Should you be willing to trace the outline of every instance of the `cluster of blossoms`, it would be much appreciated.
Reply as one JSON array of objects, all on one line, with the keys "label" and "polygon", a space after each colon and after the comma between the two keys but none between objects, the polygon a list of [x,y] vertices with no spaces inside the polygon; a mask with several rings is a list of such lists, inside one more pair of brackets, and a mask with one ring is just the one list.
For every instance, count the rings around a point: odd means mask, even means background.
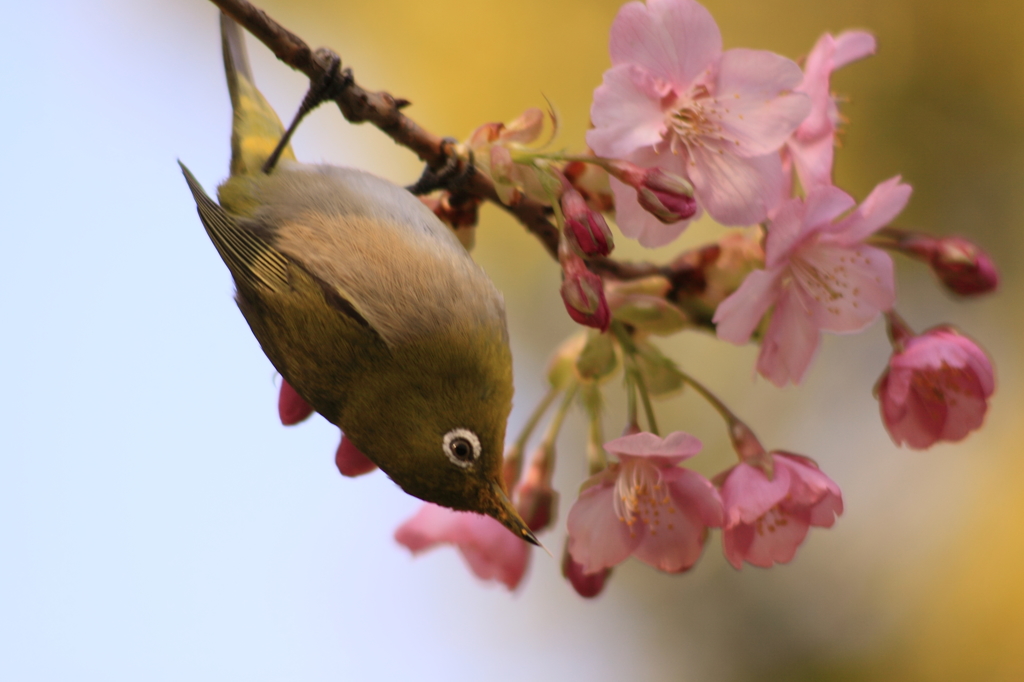
[{"label": "cluster of blossoms", "polygon": [[[611,27],[611,65],[594,93],[587,155],[554,154],[534,145],[544,129],[545,114],[533,108],[509,124],[486,123],[459,147],[493,182],[501,200],[512,206],[527,197],[548,207],[560,230],[558,256],[563,278],[560,292],[571,319],[588,328],[557,351],[549,372],[550,390],[506,455],[505,480],[514,502],[534,533],[550,527],[556,519],[558,495],[551,485],[557,437],[567,410],[579,402],[590,420],[587,455],[590,472],[568,514],[562,572],[581,596],[594,596],[602,590],[613,567],[633,556],[663,572],[684,572],[698,561],[711,528],[721,528],[725,557],[737,570],[745,562],[762,568],[790,561],[812,526],[829,528],[844,508],[839,487],[808,457],[763,447],[751,430],[705,387],[659,352],[651,337],[704,329],[733,344],[758,343],[757,373],[779,387],[803,381],[824,333],[859,332],[884,316],[894,352],[875,387],[883,423],[895,442],[919,449],[962,439],[982,424],[994,386],[992,363],[974,341],[946,325],[916,335],[896,312],[892,252],[927,263],[955,296],[976,296],[996,289],[998,278],[990,257],[963,237],[940,238],[892,226],[910,199],[912,189],[897,176],[881,182],[861,203],[832,183],[833,155],[842,118],[829,85],[833,70],[875,53],[875,39],[865,31],[821,36],[801,65],[768,51],[722,48],[721,33],[708,11],[694,0],[650,0],[625,4]],[[531,548],[490,518],[428,505],[397,530],[396,539],[415,553],[443,544],[457,545],[476,575],[516,588],[527,569]],[[685,384],[700,392],[723,417],[739,462],[709,480],[679,464],[699,453],[701,441],[680,431],[659,437],[650,399],[674,393]],[[722,225],[747,228],[628,279],[600,266],[615,247],[605,215],[612,215],[622,235],[650,248],[669,244],[703,213]],[[601,387],[622,368],[629,406],[623,436],[604,442]],[[472,207],[453,206],[448,195],[424,200],[458,232],[475,223]],[[364,474],[375,466],[343,438],[337,452],[337,465],[345,476]],[[280,400],[281,421],[293,424],[309,415],[311,409],[284,383]],[[533,430],[560,396],[561,401],[535,452],[524,465],[523,456]],[[641,405],[648,429],[640,428]]]}]

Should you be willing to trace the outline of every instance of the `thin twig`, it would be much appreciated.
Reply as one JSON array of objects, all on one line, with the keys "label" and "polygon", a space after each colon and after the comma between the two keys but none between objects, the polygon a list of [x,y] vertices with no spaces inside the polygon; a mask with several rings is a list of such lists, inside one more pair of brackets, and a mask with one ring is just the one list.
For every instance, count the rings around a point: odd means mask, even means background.
[{"label": "thin twig", "polygon": [[[353,123],[369,122],[389,136],[398,144],[409,149],[432,168],[441,167],[447,159],[444,138],[427,131],[400,110],[410,103],[383,91],[373,92],[364,89],[353,81],[334,98],[345,119]],[[267,46],[281,61],[304,74],[314,83],[320,81],[331,66],[331,52],[327,50],[313,50],[300,38],[292,33],[247,0],[210,0]],[[558,231],[549,219],[549,209],[541,203],[525,197],[511,207],[501,202],[490,179],[484,173],[473,173],[460,189],[460,193],[482,197],[500,206],[515,217],[526,229],[537,237],[551,256],[557,259]],[[609,258],[596,258],[587,263],[594,272],[625,280],[640,278],[655,274],[671,275],[671,269],[647,263],[620,262]]]}]

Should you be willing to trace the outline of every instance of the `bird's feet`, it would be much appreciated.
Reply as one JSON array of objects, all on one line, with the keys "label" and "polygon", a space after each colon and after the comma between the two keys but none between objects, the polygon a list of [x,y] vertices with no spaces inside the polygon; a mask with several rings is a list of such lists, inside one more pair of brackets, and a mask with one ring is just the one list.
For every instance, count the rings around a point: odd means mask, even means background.
[{"label": "bird's feet", "polygon": [[417,196],[421,196],[439,189],[445,189],[455,195],[476,172],[473,151],[469,152],[468,159],[464,164],[455,150],[456,140],[447,136],[442,141],[441,150],[445,158],[444,163],[436,170],[427,165],[419,179],[413,184],[406,187],[408,191]]},{"label": "bird's feet", "polygon": [[341,69],[341,58],[329,48],[321,48],[316,51],[318,60],[327,60],[328,67],[320,78],[312,83],[290,125],[282,137],[274,151],[268,158],[262,169],[264,173],[270,173],[275,166],[301,120],[323,102],[333,100],[354,82],[352,73],[349,68]]}]

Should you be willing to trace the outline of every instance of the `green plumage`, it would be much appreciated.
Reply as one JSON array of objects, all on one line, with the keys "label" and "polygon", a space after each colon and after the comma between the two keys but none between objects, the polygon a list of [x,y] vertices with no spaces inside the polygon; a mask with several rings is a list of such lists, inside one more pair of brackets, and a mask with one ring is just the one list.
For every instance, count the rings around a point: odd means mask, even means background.
[{"label": "green plumage", "polygon": [[[289,147],[269,175],[260,170],[284,131],[279,119],[254,86],[239,26],[222,16],[225,64],[233,109],[231,177],[219,187],[220,204],[212,202],[189,171],[182,166],[204,226],[237,284],[237,304],[269,359],[294,389],[408,493],[449,507],[490,514],[521,536],[533,540],[503,492],[501,466],[505,426],[512,400],[511,362],[502,297],[452,234],[417,198],[390,182],[355,169],[297,163]],[[479,441],[478,457],[467,463],[455,460],[445,441],[454,433],[472,432]]]}]

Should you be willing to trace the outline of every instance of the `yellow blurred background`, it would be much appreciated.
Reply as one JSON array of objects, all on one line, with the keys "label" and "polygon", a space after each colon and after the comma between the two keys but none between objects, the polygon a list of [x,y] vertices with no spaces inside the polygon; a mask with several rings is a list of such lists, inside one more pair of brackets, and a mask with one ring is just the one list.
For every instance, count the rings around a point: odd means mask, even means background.
[{"label": "yellow blurred background", "polygon": [[[878,55],[836,72],[832,88],[848,98],[841,110],[850,120],[837,153],[835,182],[860,200],[880,181],[900,173],[915,189],[900,225],[965,236],[989,250],[999,267],[1003,285],[975,302],[945,296],[925,266],[896,258],[901,313],[918,330],[949,321],[983,344],[995,361],[998,386],[984,428],[961,443],[918,452],[893,447],[879,420],[871,389],[889,356],[880,323],[857,337],[828,337],[802,388],[779,390],[752,376],[756,350],[720,344],[695,332],[665,341],[663,349],[730,403],[769,446],[813,456],[844,490],[846,511],[831,531],[813,530],[792,564],[736,572],[723,560],[716,536],[689,575],[667,576],[632,561],[618,569],[596,602],[580,602],[558,575],[557,562],[535,555],[526,586],[514,598],[470,579],[451,549],[406,562],[388,530],[416,505],[402,501],[385,480],[335,483],[328,460],[336,435],[324,425],[301,427],[316,435],[318,452],[273,423],[271,373],[236,312],[230,310],[230,283],[207,243],[172,162],[179,154],[210,190],[227,173],[228,117],[214,10],[205,2],[45,2],[37,15],[22,7],[10,24],[26,30],[8,46],[3,74],[9,128],[33,132],[2,173],[5,206],[57,180],[90,191],[73,200],[32,199],[33,213],[17,214],[4,229],[66,235],[68,242],[102,244],[104,255],[79,271],[83,258],[64,268],[27,270],[4,284],[3,311],[11,382],[3,427],[12,435],[0,481],[0,525],[11,548],[0,569],[8,585],[33,584],[43,603],[0,592],[10,676],[5,679],[229,679],[282,641],[282,659],[265,679],[292,678],[289,658],[325,656],[323,664],[302,663],[302,679],[550,679],[585,673],[592,680],[1024,680],[1024,3],[989,0],[708,0],[727,47],[770,49],[790,57],[803,57],[823,31],[871,29],[879,43]],[[237,598],[249,606],[253,593],[269,605],[253,642],[222,648],[187,639],[188,624],[212,618],[218,632],[242,626],[225,613],[234,607],[205,596],[192,607],[158,607],[149,569],[158,562],[173,574],[193,576],[186,586],[159,579],[185,594],[203,584],[222,591],[231,580],[205,582],[198,577],[236,554],[213,555],[196,566],[175,550],[173,556],[124,551],[151,530],[110,539],[112,548],[95,557],[49,522],[33,527],[38,501],[57,499],[45,477],[29,470],[70,444],[46,445],[46,422],[26,427],[31,414],[72,414],[64,428],[90,429],[154,393],[171,393],[171,380],[152,375],[166,362],[182,379],[179,401],[158,402],[159,423],[187,434],[199,421],[206,430],[177,448],[203,454],[195,463],[164,459],[178,492],[209,479],[209,490],[196,488],[185,506],[205,520],[174,526],[177,512],[160,512],[166,532],[181,536],[215,523],[218,534],[202,541],[211,548],[233,536],[264,537],[244,523],[279,495],[274,481],[258,489],[263,497],[236,514],[219,506],[232,475],[205,471],[260,421],[260,438],[287,449],[296,466],[316,456],[310,480],[329,480],[333,488],[313,491],[301,480],[286,479],[299,496],[326,500],[371,490],[360,510],[381,525],[369,528],[346,512],[299,513],[271,529],[265,555],[287,566]],[[265,0],[259,5],[309,44],[334,47],[362,85],[412,100],[408,115],[435,133],[463,138],[481,122],[509,120],[548,97],[561,115],[562,131],[556,145],[582,151],[592,92],[608,65],[607,33],[620,3],[610,0]],[[511,431],[523,420],[542,390],[546,355],[572,330],[557,294],[559,271],[529,234],[494,207],[485,207],[478,230],[475,256],[506,294],[518,382]],[[335,108],[322,107],[301,127],[294,145],[301,160],[355,165],[408,184],[419,174],[420,162],[370,126],[344,123]],[[144,420],[78,438],[90,443],[89,462],[113,457],[114,492],[84,496],[73,513],[90,514],[103,504],[106,524],[144,509],[136,458],[145,458],[157,425],[128,439]],[[47,641],[64,651],[104,605],[82,602],[81,629],[53,625],[111,573],[111,566],[131,566],[133,605],[120,608],[105,643],[35,667],[18,651]],[[706,442],[693,466],[709,476],[731,463],[722,425],[701,401],[688,393],[657,405],[662,430],[685,429]],[[218,305],[190,334],[223,341],[176,341],[172,347],[107,360],[103,352],[67,351],[76,363],[50,382],[41,382],[37,368],[64,362],[65,349],[148,330],[175,340],[197,307]],[[560,441],[557,482],[563,494],[561,524],[543,540],[558,556],[565,532],[560,528],[585,470],[583,419],[572,418]],[[287,119],[304,93],[306,82],[249,40],[257,83]],[[168,219],[168,250],[114,256],[112,233],[123,220],[124,235]],[[718,238],[722,228],[701,222],[676,244],[650,253],[619,238],[617,255],[624,258],[667,259],[683,248]],[[88,564],[99,582],[79,582],[51,565],[42,573],[32,557],[41,543],[63,543],[59,559]],[[171,637],[135,640],[130,625],[168,618]],[[435,627],[420,667],[402,668],[402,653]],[[417,630],[377,623],[361,633],[352,619],[417,617]],[[281,592],[297,573],[338,592]],[[608,432],[618,430],[624,404],[610,385]],[[221,364],[189,378],[191,352]],[[126,668],[115,663],[125,649],[148,651],[144,661]],[[259,394],[263,412],[231,407],[242,395]],[[417,602],[389,601],[386,592],[419,589]],[[106,384],[118,389],[102,407],[89,399]],[[203,275],[217,283],[194,291],[181,283]],[[117,299],[117,309],[89,316],[88,307]],[[181,664],[200,649],[211,666]],[[356,608],[350,589],[378,598]],[[244,500],[254,484],[240,485],[232,499]],[[257,375],[252,387],[235,384],[236,377]],[[294,603],[325,599],[320,611]],[[66,386],[89,386],[76,400]],[[40,327],[41,346],[25,330]]]}]

